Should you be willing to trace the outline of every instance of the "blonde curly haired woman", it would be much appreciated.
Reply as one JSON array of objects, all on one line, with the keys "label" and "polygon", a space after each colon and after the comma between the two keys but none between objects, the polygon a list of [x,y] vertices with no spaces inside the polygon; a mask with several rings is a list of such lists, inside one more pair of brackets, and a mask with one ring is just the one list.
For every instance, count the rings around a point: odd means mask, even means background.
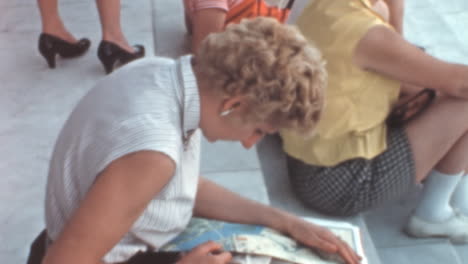
[{"label": "blonde curly haired woman", "polygon": [[[239,141],[248,149],[264,135],[282,128],[291,128],[308,134],[316,126],[322,107],[326,76],[319,52],[309,44],[295,28],[282,25],[274,20],[259,18],[228,27],[225,32],[211,35],[204,41],[197,56],[187,56],[174,60],[162,58],[149,58],[136,61],[112,74],[97,84],[77,105],[59,135],[51,161],[47,187],[46,210],[46,230],[33,246],[29,263],[40,263],[42,242],[49,240],[43,264],[148,263],[160,263],[152,259],[156,250],[182,232],[193,215],[234,222],[264,225],[279,230],[306,245],[339,254],[350,264],[359,263],[359,257],[345,244],[327,230],[304,221],[290,214],[243,198],[199,176],[200,138],[202,133],[209,141],[224,140]],[[220,245],[208,241],[181,257],[177,263],[228,263],[232,256],[228,252],[220,253]]]}]

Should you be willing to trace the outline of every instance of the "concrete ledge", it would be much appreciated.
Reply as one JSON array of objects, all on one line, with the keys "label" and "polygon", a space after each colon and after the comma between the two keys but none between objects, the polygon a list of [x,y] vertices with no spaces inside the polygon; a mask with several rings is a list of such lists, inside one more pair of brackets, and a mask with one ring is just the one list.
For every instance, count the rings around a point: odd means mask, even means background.
[{"label": "concrete ledge", "polygon": [[295,196],[290,185],[287,175],[286,161],[282,150],[279,136],[268,136],[257,145],[257,150],[265,181],[269,200],[271,205],[301,216],[343,221],[349,222],[360,227],[365,251],[369,264],[381,264],[379,256],[367,228],[364,218],[361,214],[355,217],[345,218],[339,218],[324,216],[306,208]]},{"label": "concrete ledge", "polygon": [[186,31],[184,19],[183,3],[182,0],[152,0],[153,26],[154,48],[156,56],[162,56],[175,58],[185,54],[190,53],[190,38]]}]

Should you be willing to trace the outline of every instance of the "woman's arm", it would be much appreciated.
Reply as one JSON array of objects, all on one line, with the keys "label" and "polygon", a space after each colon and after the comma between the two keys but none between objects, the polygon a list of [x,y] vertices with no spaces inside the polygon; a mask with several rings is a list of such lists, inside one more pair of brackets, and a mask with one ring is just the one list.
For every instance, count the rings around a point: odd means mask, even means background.
[{"label": "woman's arm", "polygon": [[346,263],[353,264],[359,263],[359,257],[342,241],[326,229],[312,224],[295,216],[285,212],[244,198],[206,179],[200,178],[194,211],[195,216],[239,223],[263,225],[277,230],[288,235],[306,245],[315,248],[332,253],[337,253],[346,260]]},{"label": "woman's arm", "polygon": [[375,26],[368,31],[360,41],[355,49],[354,58],[354,62],[363,69],[377,72],[404,83],[415,85],[420,87],[431,88],[449,95],[468,99],[468,67],[464,65],[445,62],[429,55],[405,40],[397,33],[383,26]]},{"label": "woman's arm", "polygon": [[136,220],[144,210],[151,199],[168,183],[174,172],[175,165],[169,157],[161,153],[149,151],[142,151],[127,155],[114,161],[100,174],[80,205],[68,222],[62,232],[47,252],[43,264],[98,264],[106,253],[126,234]]},{"label": "woman's arm", "polygon": [[[201,177],[199,183],[196,201],[194,211],[194,215],[207,218],[246,224],[256,224],[271,227],[282,232],[286,232],[285,222],[278,220],[285,217],[285,213],[278,210],[248,199],[242,197],[208,180]],[[229,207],[229,211],[225,209]]]},{"label": "woman's arm", "polygon": [[203,9],[196,12],[193,17],[193,21],[191,21],[192,31],[193,32],[192,39],[192,53],[197,53],[199,46],[203,39],[211,33],[215,32],[219,32],[223,30],[225,22],[226,16],[226,11],[216,8],[209,8],[207,9]]}]

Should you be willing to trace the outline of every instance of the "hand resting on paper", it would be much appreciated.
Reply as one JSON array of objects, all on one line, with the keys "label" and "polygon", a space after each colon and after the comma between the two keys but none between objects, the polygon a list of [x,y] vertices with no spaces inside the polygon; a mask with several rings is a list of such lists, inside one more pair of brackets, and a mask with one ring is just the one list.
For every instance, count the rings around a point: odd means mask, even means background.
[{"label": "hand resting on paper", "polygon": [[303,244],[309,247],[321,257],[329,260],[333,260],[348,264],[359,264],[362,258],[356,254],[352,248],[329,230],[325,228],[296,217],[292,217],[288,222],[287,229],[287,234],[294,239]]}]

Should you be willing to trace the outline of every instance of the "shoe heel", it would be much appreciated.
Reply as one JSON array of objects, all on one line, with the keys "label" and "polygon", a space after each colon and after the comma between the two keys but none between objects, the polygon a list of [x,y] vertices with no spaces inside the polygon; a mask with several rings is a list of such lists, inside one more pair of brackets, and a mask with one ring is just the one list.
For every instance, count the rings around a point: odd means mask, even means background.
[{"label": "shoe heel", "polygon": [[39,51],[41,55],[45,58],[48,64],[49,68],[54,69],[56,65],[55,60],[57,53],[56,49],[54,46],[53,42],[43,34],[42,33],[39,39]]},{"label": "shoe heel", "polygon": [[106,74],[108,74],[112,72],[114,67],[115,62],[118,60],[118,52],[116,51],[110,46],[105,42],[101,42],[101,44],[99,45],[97,54],[98,58],[104,67]]},{"label": "shoe heel", "polygon": [[55,51],[51,50],[44,51],[40,49],[40,51],[41,55],[45,58],[49,67],[49,68],[54,69],[56,66],[56,57],[57,53]]},{"label": "shoe heel", "polygon": [[101,57],[99,58],[101,62],[104,67],[106,74],[108,74],[112,72],[114,67],[114,65],[116,61],[113,57],[101,58]]},{"label": "shoe heel", "polygon": [[56,55],[55,53],[51,53],[46,55],[43,54],[43,55],[46,60],[48,64],[49,68],[54,69],[56,66],[56,62],[55,57],[56,59]]},{"label": "shoe heel", "polygon": [[105,64],[103,63],[106,73],[106,74],[110,74],[113,70],[113,68],[114,62],[110,62],[112,63],[107,63]]},{"label": "shoe heel", "polygon": [[131,53],[123,49],[117,45],[111,42],[103,40],[100,44],[98,48],[98,57],[105,69],[107,74],[111,73],[114,69],[136,59],[143,57],[145,53],[144,47],[140,45],[135,46],[136,52]]}]

